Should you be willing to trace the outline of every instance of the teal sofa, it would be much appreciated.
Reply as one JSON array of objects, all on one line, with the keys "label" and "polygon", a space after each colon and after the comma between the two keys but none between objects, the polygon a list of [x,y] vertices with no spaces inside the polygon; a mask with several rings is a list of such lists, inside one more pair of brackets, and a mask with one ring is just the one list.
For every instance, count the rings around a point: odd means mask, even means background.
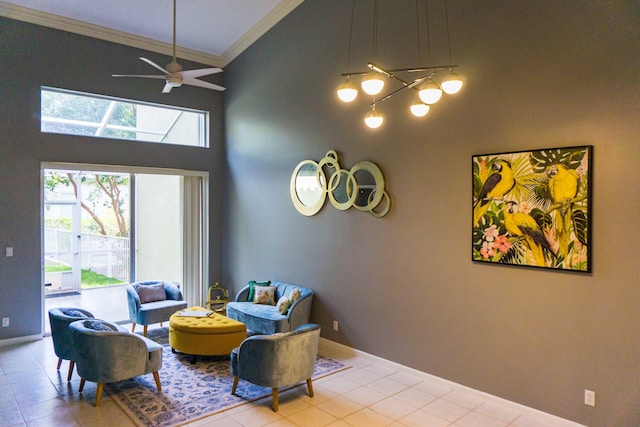
[{"label": "teal sofa", "polygon": [[250,286],[246,286],[237,293],[235,301],[227,303],[226,316],[230,318],[241,322],[247,325],[247,329],[258,334],[268,334],[290,332],[302,325],[309,323],[313,297],[313,293],[311,289],[292,284],[276,281],[270,281],[270,286],[275,287],[275,295],[274,302],[278,301],[284,296],[289,296],[295,288],[300,291],[300,297],[290,305],[287,311],[283,314],[278,311],[277,305],[265,304],[257,304],[249,300]]}]

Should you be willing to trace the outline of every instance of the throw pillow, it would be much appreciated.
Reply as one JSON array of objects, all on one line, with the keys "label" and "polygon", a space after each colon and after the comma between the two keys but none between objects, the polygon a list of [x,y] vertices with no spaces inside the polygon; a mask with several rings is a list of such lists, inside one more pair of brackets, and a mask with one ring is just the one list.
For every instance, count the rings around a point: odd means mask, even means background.
[{"label": "throw pillow", "polygon": [[291,301],[288,297],[284,296],[282,296],[278,301],[276,305],[277,309],[280,313],[284,315],[288,310],[291,305]]},{"label": "throw pillow", "polygon": [[72,317],[90,317],[78,310],[72,309],[70,310],[61,310],[62,313],[67,316]]},{"label": "throw pillow", "polygon": [[166,300],[166,296],[163,283],[159,283],[154,285],[149,285],[139,286],[137,291],[140,299],[141,303],[145,303],[157,301]]},{"label": "throw pillow", "polygon": [[254,281],[250,281],[249,284],[249,291],[247,299],[247,301],[252,301],[254,300],[255,290],[255,286],[270,286],[271,282],[272,281],[258,282]]},{"label": "throw pillow", "polygon": [[275,305],[275,287],[267,286],[256,286],[255,289],[255,294],[253,299],[253,303],[258,304]]},{"label": "throw pillow", "polygon": [[85,320],[84,325],[86,328],[98,331],[113,331],[114,329],[108,325],[98,321],[86,321]]},{"label": "throw pillow", "polygon": [[290,294],[289,298],[292,304],[294,302],[301,297],[301,293],[300,289],[296,288],[294,288],[290,293]]}]

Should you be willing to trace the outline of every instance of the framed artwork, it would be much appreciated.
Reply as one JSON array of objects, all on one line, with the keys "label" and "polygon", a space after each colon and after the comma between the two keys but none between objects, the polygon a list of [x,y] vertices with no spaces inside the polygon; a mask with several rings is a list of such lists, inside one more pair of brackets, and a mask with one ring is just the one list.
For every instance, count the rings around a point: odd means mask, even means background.
[{"label": "framed artwork", "polygon": [[592,145],[472,156],[473,199],[472,260],[478,262],[566,270],[581,272],[591,272],[591,231]]}]

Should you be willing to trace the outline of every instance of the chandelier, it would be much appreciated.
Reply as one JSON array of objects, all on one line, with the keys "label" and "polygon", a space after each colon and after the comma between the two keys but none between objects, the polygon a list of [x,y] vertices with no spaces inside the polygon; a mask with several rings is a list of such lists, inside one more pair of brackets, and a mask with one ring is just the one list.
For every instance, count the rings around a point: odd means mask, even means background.
[{"label": "chandelier", "polygon": [[[454,64],[395,69],[386,70],[373,62],[369,62],[367,71],[341,73],[341,77],[346,77],[346,81],[338,87],[337,94],[342,102],[349,103],[355,100],[359,93],[356,85],[349,80],[353,76],[362,76],[361,83],[361,90],[373,98],[369,105],[370,109],[363,120],[369,128],[378,128],[383,124],[384,116],[376,109],[377,105],[402,92],[408,91],[413,94],[413,101],[409,108],[410,112],[416,117],[425,117],[432,106],[442,98],[443,93],[451,95],[459,92],[463,85],[463,81],[454,70],[459,66]],[[377,48],[377,34],[378,0],[375,0],[374,9],[374,20],[373,51],[374,61]],[[385,78],[397,81],[402,85],[397,89],[377,98],[385,87]],[[353,33],[353,20],[355,4],[355,0],[352,0],[351,25],[348,52],[348,62],[350,61],[351,47],[351,41]],[[447,6],[445,1],[445,11],[449,57],[451,61],[451,54]],[[416,0],[416,20],[418,39],[418,49],[420,52],[420,30],[418,12],[418,0]],[[419,74],[414,78],[401,78],[398,73]],[[428,32],[428,0],[425,0],[426,19]],[[435,78],[438,73],[446,74],[437,80]]]}]

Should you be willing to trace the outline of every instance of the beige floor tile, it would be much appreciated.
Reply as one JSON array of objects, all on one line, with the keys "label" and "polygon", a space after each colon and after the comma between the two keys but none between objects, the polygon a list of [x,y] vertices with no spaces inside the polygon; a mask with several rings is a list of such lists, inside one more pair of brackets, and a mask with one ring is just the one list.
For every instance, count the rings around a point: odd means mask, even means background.
[{"label": "beige floor tile", "polygon": [[286,418],[296,425],[302,427],[324,427],[338,420],[337,418],[330,414],[316,407],[311,407]]},{"label": "beige floor tile", "polygon": [[454,422],[462,417],[467,414],[470,410],[461,406],[441,398],[429,404],[421,409],[432,414],[438,417],[446,420],[450,422]]},{"label": "beige floor tile", "polygon": [[393,423],[395,421],[368,408],[365,408],[349,416],[345,417],[344,421],[354,426],[378,427],[387,426]]},{"label": "beige floor tile", "polygon": [[416,411],[417,408],[400,400],[394,396],[382,400],[370,406],[370,408],[379,413],[393,420],[399,420],[405,417],[411,413]]},{"label": "beige floor tile", "polygon": [[340,396],[322,403],[316,406],[320,409],[338,418],[343,418],[360,410],[364,408],[362,405],[344,396]]},{"label": "beige floor tile", "polygon": [[427,412],[423,410],[418,410],[399,420],[400,424],[410,427],[447,427],[451,425],[450,421],[445,420]]}]

